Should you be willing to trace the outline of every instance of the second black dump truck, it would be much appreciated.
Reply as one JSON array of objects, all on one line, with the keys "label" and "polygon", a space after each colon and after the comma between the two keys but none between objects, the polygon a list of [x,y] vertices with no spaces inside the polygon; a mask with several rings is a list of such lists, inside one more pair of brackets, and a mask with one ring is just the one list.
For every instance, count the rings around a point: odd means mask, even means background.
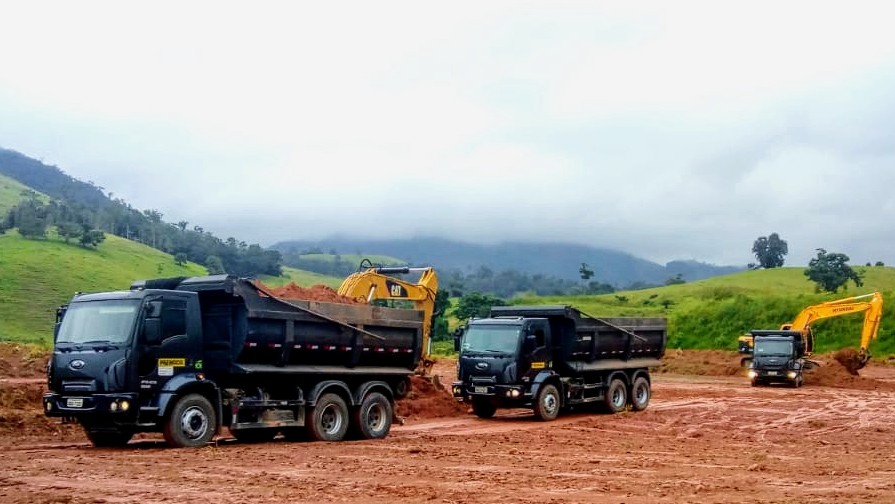
[{"label": "second black dump truck", "polygon": [[538,419],[553,420],[561,410],[589,403],[601,404],[609,412],[619,412],[629,407],[635,411],[647,408],[651,394],[650,368],[659,365],[666,347],[667,327],[665,318],[598,318],[589,316],[570,306],[516,306],[491,308],[490,318],[472,319],[454,341],[459,354],[458,381],[453,384],[453,395],[459,400],[470,403],[476,415],[485,418],[493,416],[498,408],[531,408]]},{"label": "second black dump truck", "polygon": [[176,447],[203,446],[224,426],[238,439],[249,441],[270,440],[279,433],[289,437],[337,441],[351,434],[357,438],[382,438],[390,432],[395,402],[409,391],[410,376],[420,360],[423,336],[423,312],[417,310],[278,299],[250,280],[223,275],[215,276],[137,281],[130,290],[77,295],[58,313],[53,354],[48,366],[48,392],[42,400],[46,415],[79,422],[95,446],[125,445],[136,432],[162,432],[167,442]]}]

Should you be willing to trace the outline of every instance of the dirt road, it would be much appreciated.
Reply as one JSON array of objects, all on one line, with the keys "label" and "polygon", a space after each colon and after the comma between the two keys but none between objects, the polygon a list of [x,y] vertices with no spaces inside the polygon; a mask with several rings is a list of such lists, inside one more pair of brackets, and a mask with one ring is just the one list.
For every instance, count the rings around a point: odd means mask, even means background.
[{"label": "dirt road", "polygon": [[[895,502],[895,367],[873,367],[847,388],[811,384],[799,389],[751,387],[742,377],[681,375],[667,372],[654,375],[654,396],[648,411],[613,415],[573,413],[550,423],[539,423],[524,412],[513,411],[484,421],[462,412],[439,418],[411,417],[385,440],[332,443],[287,442],[247,445],[223,438],[214,446],[193,450],[164,449],[157,436],[147,436],[118,451],[90,447],[81,433],[71,427],[30,428],[40,415],[4,430],[0,439],[0,503],[192,502],[237,503],[315,502],[492,503],[812,503]],[[450,380],[453,363],[441,361],[437,370]],[[7,390],[40,384],[0,383]]]}]

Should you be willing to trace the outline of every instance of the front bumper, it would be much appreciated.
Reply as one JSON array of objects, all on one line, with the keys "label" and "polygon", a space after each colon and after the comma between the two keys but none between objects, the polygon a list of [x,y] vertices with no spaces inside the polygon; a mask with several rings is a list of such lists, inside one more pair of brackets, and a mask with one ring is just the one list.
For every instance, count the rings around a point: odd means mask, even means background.
[{"label": "front bumper", "polygon": [[475,398],[489,399],[496,402],[505,403],[526,403],[531,401],[532,397],[530,392],[523,387],[518,385],[481,384],[458,382],[452,383],[452,392],[454,397],[461,402],[468,402]]},{"label": "front bumper", "polygon": [[798,373],[796,370],[788,369],[753,369],[748,370],[748,375],[750,379],[771,382],[789,382],[794,381],[798,378]]},{"label": "front bumper", "polygon": [[136,420],[139,412],[138,393],[90,394],[71,393],[61,394],[50,392],[43,395],[43,406],[44,412],[47,416],[69,418],[103,417],[111,420],[124,422]]}]

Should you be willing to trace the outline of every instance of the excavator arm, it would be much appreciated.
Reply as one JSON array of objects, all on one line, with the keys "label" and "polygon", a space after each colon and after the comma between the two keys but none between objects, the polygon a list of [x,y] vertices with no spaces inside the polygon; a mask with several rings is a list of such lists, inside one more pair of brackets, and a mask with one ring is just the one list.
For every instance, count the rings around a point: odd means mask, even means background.
[{"label": "excavator arm", "polygon": [[[339,287],[338,294],[366,303],[371,303],[377,300],[406,301],[412,303],[414,308],[423,312],[422,356],[419,363],[422,369],[418,370],[421,374],[428,374],[434,361],[429,357],[431,351],[430,342],[438,283],[437,275],[432,267],[415,268],[411,267],[385,267],[373,264],[364,258],[357,272],[347,277]],[[415,284],[388,275],[414,273],[422,273],[419,279]]]}]

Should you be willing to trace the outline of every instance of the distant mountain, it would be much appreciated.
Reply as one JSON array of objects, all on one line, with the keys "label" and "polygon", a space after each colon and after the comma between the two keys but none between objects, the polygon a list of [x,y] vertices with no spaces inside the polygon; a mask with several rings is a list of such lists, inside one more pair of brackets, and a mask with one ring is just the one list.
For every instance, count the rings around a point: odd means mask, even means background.
[{"label": "distant mountain", "polygon": [[533,274],[541,274],[569,280],[580,280],[579,267],[585,262],[595,273],[593,279],[620,287],[641,284],[661,285],[678,274],[687,282],[744,270],[745,267],[717,266],[695,261],[672,261],[664,266],[621,251],[572,244],[533,242],[507,242],[494,245],[473,244],[432,237],[400,240],[362,240],[338,237],[319,241],[293,240],[280,242],[270,247],[284,254],[314,249],[329,251],[334,250],[341,254],[376,254],[402,258],[412,265],[431,265],[441,269],[458,269],[468,273],[484,266],[496,272],[510,270]]}]

